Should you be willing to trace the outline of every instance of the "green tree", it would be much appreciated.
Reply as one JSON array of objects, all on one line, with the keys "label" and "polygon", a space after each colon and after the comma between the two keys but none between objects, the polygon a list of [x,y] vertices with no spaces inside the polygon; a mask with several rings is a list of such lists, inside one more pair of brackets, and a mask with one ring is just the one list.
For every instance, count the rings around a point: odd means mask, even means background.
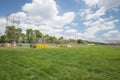
[{"label": "green tree", "polygon": [[21,42],[24,43],[25,43],[25,36],[27,36],[23,33],[21,33],[20,37],[21,35]]},{"label": "green tree", "polygon": [[21,28],[17,28],[16,30],[15,26],[8,26],[7,25],[6,30],[5,32],[8,39],[8,42],[12,42],[17,41],[15,42],[20,42],[20,37],[22,30]]},{"label": "green tree", "polygon": [[43,34],[38,30],[35,30],[34,33],[35,38],[36,42],[35,40],[36,44],[41,37],[42,39]]},{"label": "green tree", "polygon": [[59,43],[64,44],[64,40],[63,36],[58,39],[59,41]]},{"label": "green tree", "polygon": [[7,36],[6,35],[2,35],[0,38],[0,42],[2,43],[6,43],[7,41]]},{"label": "green tree", "polygon": [[30,43],[34,43],[35,41],[35,35],[33,30],[31,29],[27,29],[26,32],[27,42]]},{"label": "green tree", "polygon": [[82,44],[84,42],[80,39],[78,39],[77,42],[78,44]]},{"label": "green tree", "polygon": [[64,40],[63,36],[58,39],[60,40]]},{"label": "green tree", "polygon": [[16,29],[15,34],[16,32],[16,41],[17,43],[21,41],[20,40],[22,30],[23,29],[20,28]]},{"label": "green tree", "polygon": [[52,38],[53,38],[53,43],[57,43],[57,39],[54,35]]},{"label": "green tree", "polygon": [[69,39],[69,42],[72,44],[76,43],[76,40],[72,39]]},{"label": "green tree", "polygon": [[42,38],[49,38],[49,35],[47,34],[42,36],[44,37]]},{"label": "green tree", "polygon": [[50,44],[55,43],[57,42],[57,38],[54,36],[49,36],[49,43],[52,43]]},{"label": "green tree", "polygon": [[16,41],[16,31],[15,26],[8,26],[7,25],[6,30],[5,32],[8,39],[8,42],[11,42]]},{"label": "green tree", "polygon": [[34,33],[36,36],[36,38],[42,38],[42,34],[39,30],[35,30]]}]

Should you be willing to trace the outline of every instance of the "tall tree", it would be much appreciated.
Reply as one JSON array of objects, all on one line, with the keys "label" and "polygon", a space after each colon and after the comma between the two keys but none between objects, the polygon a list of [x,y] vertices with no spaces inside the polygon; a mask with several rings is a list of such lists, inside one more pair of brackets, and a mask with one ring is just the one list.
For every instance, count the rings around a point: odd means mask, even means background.
[{"label": "tall tree", "polygon": [[63,40],[64,39],[63,36],[59,38],[59,40]]},{"label": "tall tree", "polygon": [[63,36],[59,38],[59,43],[62,43],[63,45],[64,41],[64,40]]},{"label": "tall tree", "polygon": [[16,30],[15,26],[7,26],[6,28],[6,32],[5,32],[8,39],[8,42],[12,42],[17,41],[15,42],[20,42],[20,35],[22,31],[22,29],[21,28],[17,28]]},{"label": "tall tree", "polygon": [[11,42],[16,41],[16,33],[15,35],[16,31],[15,26],[8,26],[7,25],[6,30],[5,32],[8,39],[8,42]]},{"label": "tall tree", "polygon": [[54,36],[50,36],[49,39],[49,43],[56,43],[57,42],[57,38]]},{"label": "tall tree", "polygon": [[27,36],[23,33],[21,33],[20,37],[21,35],[20,39],[21,37],[20,42],[25,43],[25,36]]},{"label": "tall tree", "polygon": [[78,39],[77,42],[78,44],[82,44],[84,42],[80,39]]},{"label": "tall tree", "polygon": [[41,39],[43,35],[39,30],[35,30],[34,33],[36,42],[35,40],[36,44],[37,43],[40,37]]},{"label": "tall tree", "polygon": [[42,38],[42,34],[39,30],[35,30],[34,33],[36,36],[36,38]]},{"label": "tall tree", "polygon": [[16,41],[17,43],[21,41],[20,40],[22,30],[23,29],[20,28],[16,29],[15,34],[16,32]]},{"label": "tall tree", "polygon": [[35,42],[35,38],[34,31],[31,29],[27,29],[26,32],[27,42],[30,43],[34,43]]},{"label": "tall tree", "polygon": [[7,41],[7,36],[6,35],[2,35],[0,38],[0,43],[6,43]]}]

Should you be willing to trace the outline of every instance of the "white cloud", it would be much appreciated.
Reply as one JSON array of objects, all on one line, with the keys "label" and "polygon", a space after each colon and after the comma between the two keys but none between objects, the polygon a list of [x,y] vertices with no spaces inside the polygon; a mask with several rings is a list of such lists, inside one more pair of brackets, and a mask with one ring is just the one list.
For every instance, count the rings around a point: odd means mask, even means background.
[{"label": "white cloud", "polygon": [[[30,3],[26,3],[22,8],[23,11],[15,13],[12,13],[9,17],[15,16],[17,18],[15,19],[16,21],[19,17],[21,20],[20,27],[22,28],[25,33],[25,31],[26,29],[31,28],[34,30],[37,29],[41,31],[42,33],[47,34],[54,35],[57,37],[63,36],[67,38],[74,38],[75,34],[75,32],[78,37],[78,38],[87,39],[95,39],[96,37],[96,33],[103,30],[109,30],[111,31],[103,35],[105,36],[115,34],[115,32],[112,32],[111,29],[112,31],[115,27],[115,23],[119,21],[117,20],[113,20],[110,15],[110,18],[102,18],[101,16],[105,15],[105,13],[107,10],[113,8],[111,9],[118,11],[117,6],[120,5],[120,0],[82,0],[89,6],[88,9],[81,10],[79,14],[80,14],[81,18],[84,20],[83,25],[85,25],[85,32],[81,33],[80,33],[75,29],[71,29],[71,27],[70,26],[76,26],[79,24],[71,21],[73,21],[75,17],[75,13],[71,11],[72,12],[68,12],[61,14],[63,15],[59,15],[59,11],[57,7],[58,7],[55,1],[56,0],[32,0],[32,2]],[[1,18],[0,21],[0,32],[5,33],[3,32],[5,29],[6,19]],[[99,8],[95,11],[93,11],[92,7],[96,7]],[[79,2],[81,1],[77,0],[75,1]],[[65,26],[67,25],[71,25],[69,26]],[[11,22],[8,23],[11,24]],[[15,25],[17,25],[16,22]],[[118,34],[117,36],[119,36]]]},{"label": "white cloud", "polygon": [[83,17],[87,15],[88,14],[90,14],[94,12],[89,8],[87,9],[81,9],[79,13],[80,16]]},{"label": "white cloud", "polygon": [[106,18],[100,18],[95,21],[89,20],[90,21],[85,21],[83,24],[87,27],[91,27],[95,26],[100,28],[102,30],[106,30],[115,28],[115,23],[119,21],[120,20],[115,19],[117,20],[113,20],[109,18],[110,19]]},{"label": "white cloud", "polygon": [[109,9],[117,6],[120,5],[120,0],[83,0],[86,4],[87,5],[91,7],[95,6],[98,5],[96,6],[101,6],[105,8],[105,10],[108,10]]},{"label": "white cloud", "polygon": [[116,35],[120,35],[120,32],[117,30],[111,30],[109,31],[103,35],[103,37],[108,38],[113,35],[116,36]]},{"label": "white cloud", "polygon": [[56,33],[59,34],[63,31],[63,29],[59,29],[50,27],[51,26],[41,25],[37,26],[33,24],[31,24],[21,23],[20,25],[22,29],[22,31],[23,29],[25,33],[26,29],[31,29],[35,30],[35,29],[39,30],[44,34],[46,34],[55,35]]},{"label": "white cloud", "polygon": [[74,12],[67,12],[62,14],[64,15],[60,16],[58,15],[59,11],[58,12],[57,6],[54,0],[33,0],[32,3],[28,3],[23,6],[23,10],[28,13],[29,19],[33,21],[35,23],[39,23],[44,24],[48,26],[61,28],[62,27],[67,24],[71,23],[73,20],[75,16]]},{"label": "white cloud", "polygon": [[[112,10],[116,9],[114,10],[118,11],[117,8],[120,4],[120,0],[83,0],[86,4],[86,5],[90,6],[89,9],[84,10],[80,11],[80,13],[81,11],[80,16],[85,16],[85,20],[87,20],[99,18],[104,15],[105,15],[105,12],[110,9],[114,9]],[[97,5],[99,9],[97,10],[93,13],[94,12],[90,9],[94,6]]]},{"label": "white cloud", "polygon": [[78,32],[76,34],[76,39],[83,39],[84,35],[82,33]]},{"label": "white cloud", "polygon": [[65,26],[65,28],[64,26],[65,30],[70,29],[70,26]]},{"label": "white cloud", "polygon": [[74,34],[78,31],[74,29],[69,29],[64,32],[66,34]]},{"label": "white cloud", "polygon": [[[12,23],[11,23],[13,19],[13,16],[15,21],[21,20],[20,21],[19,27],[22,28],[22,29],[25,34],[26,29],[31,29],[35,30],[36,29],[40,30],[43,34],[47,34],[56,36],[57,37],[63,36],[63,34],[64,28],[62,28],[66,25],[69,25],[70,23],[70,26],[75,17],[75,13],[71,11],[72,12],[68,12],[61,14],[63,15],[59,15],[59,10],[57,9],[57,5],[55,1],[56,0],[32,0],[32,2],[30,3],[26,3],[22,8],[23,11],[15,13],[10,14],[9,17],[9,25],[12,25]],[[4,32],[5,28],[6,20],[1,19],[0,24],[1,22],[0,26],[0,30],[3,30]],[[14,25],[17,26],[18,26],[17,22],[15,22]],[[74,23],[73,23],[73,25],[78,25]],[[2,33],[4,33],[3,31]]]},{"label": "white cloud", "polygon": [[0,24],[6,24],[6,19],[4,18],[0,18]]},{"label": "white cloud", "polygon": [[57,17],[52,20],[46,21],[45,21],[47,25],[55,27],[62,28],[63,26],[72,22],[75,16],[73,12],[67,12],[69,13],[64,13],[63,16],[55,16]]},{"label": "white cloud", "polygon": [[82,24],[86,26],[84,27],[90,27],[92,22],[91,20],[87,21]]},{"label": "white cloud", "polygon": [[22,21],[26,19],[27,18],[27,14],[23,12],[19,12],[15,13],[11,13],[13,14],[9,15],[9,19],[13,19],[14,17],[14,20],[21,20]]},{"label": "white cloud", "polygon": [[57,6],[54,0],[33,0],[32,3],[26,3],[23,7],[23,11],[26,11],[29,15],[29,16],[33,17],[31,18],[37,17],[40,19],[38,20],[45,19],[50,19],[56,17],[56,16],[58,13]]},{"label": "white cloud", "polygon": [[100,28],[95,26],[87,28],[86,28],[84,33],[83,34],[83,38],[88,39],[95,39],[96,38],[95,35],[99,30],[100,32]]},{"label": "white cloud", "polygon": [[69,25],[73,26],[77,26],[79,24],[74,22]]},{"label": "white cloud", "polygon": [[120,5],[120,0],[99,0],[100,2],[100,4],[99,5],[103,6],[107,11],[109,9]]},{"label": "white cloud", "polygon": [[82,0],[85,1],[86,4],[91,7],[92,6],[96,6],[99,2],[99,0]]},{"label": "white cloud", "polygon": [[98,9],[95,13],[91,13],[86,15],[85,20],[87,20],[99,18],[105,14],[105,10],[104,7],[100,7],[100,9]]},{"label": "white cloud", "polygon": [[75,29],[73,29],[69,27],[69,29],[68,27],[65,31],[64,29],[64,33],[63,37],[65,37],[65,39],[75,39],[76,37],[74,36],[78,36],[78,31]]},{"label": "white cloud", "polygon": [[103,35],[103,41],[107,43],[118,43],[116,44],[120,43],[120,31],[116,30],[111,30],[107,32]]},{"label": "white cloud", "polygon": [[[103,18],[102,16],[106,15],[106,13],[105,15],[106,11],[113,8],[113,9],[115,8],[116,10],[119,4],[120,6],[120,0],[83,0],[88,7],[88,9],[82,10],[80,10],[80,15],[83,20],[84,20],[83,25],[85,25],[86,29],[85,27],[85,32],[82,33],[83,36],[81,37],[88,39],[96,39],[96,34],[101,31],[106,30],[111,30],[115,29],[116,26],[115,23],[118,22],[120,21],[116,19],[112,19],[114,18],[110,16],[109,18]],[[94,10],[91,8],[95,7],[96,5],[97,9],[96,11],[92,11]]]},{"label": "white cloud", "polygon": [[3,34],[5,33],[6,25],[11,25],[9,26],[13,25],[11,21],[9,21],[7,22],[6,18],[2,17],[1,19],[0,17],[0,33]]},{"label": "white cloud", "polygon": [[57,8],[57,5],[54,0],[33,0],[32,3],[28,3],[23,6],[23,10],[28,13],[28,16],[30,17],[28,17],[33,24],[40,23],[39,26],[35,27],[33,27],[39,29],[42,33],[46,34],[55,35],[56,37],[60,37],[60,35],[62,36],[61,32],[63,31],[63,27],[67,24],[69,24],[74,20],[75,16],[74,12],[67,12],[62,14],[64,15],[59,16],[58,14],[59,12]]},{"label": "white cloud", "polygon": [[118,7],[113,7],[112,9],[113,11],[118,12],[119,11]]},{"label": "white cloud", "polygon": [[0,34],[4,34],[5,30],[6,23],[6,19],[4,18],[0,18]]},{"label": "white cloud", "polygon": [[100,18],[95,21],[89,20],[91,21],[87,21],[83,23],[86,27],[84,34],[83,32],[84,37],[88,38],[89,40],[89,38],[94,39],[96,38],[95,34],[101,31],[106,30],[111,30],[115,28],[115,23],[119,21],[117,20],[111,20],[107,18]]},{"label": "white cloud", "polygon": [[93,13],[92,9],[89,8],[84,10],[80,10],[80,13],[79,13],[81,17],[85,19],[85,20],[96,19],[100,18],[101,16],[105,15],[105,11],[104,7],[100,7],[99,9],[94,12]]}]

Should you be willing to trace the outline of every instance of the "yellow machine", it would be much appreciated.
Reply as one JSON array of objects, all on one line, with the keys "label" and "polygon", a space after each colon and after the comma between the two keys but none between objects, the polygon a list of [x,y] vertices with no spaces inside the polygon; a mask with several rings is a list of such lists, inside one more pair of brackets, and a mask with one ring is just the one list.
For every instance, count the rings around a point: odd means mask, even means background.
[{"label": "yellow machine", "polygon": [[36,48],[49,48],[51,47],[47,44],[36,44]]}]

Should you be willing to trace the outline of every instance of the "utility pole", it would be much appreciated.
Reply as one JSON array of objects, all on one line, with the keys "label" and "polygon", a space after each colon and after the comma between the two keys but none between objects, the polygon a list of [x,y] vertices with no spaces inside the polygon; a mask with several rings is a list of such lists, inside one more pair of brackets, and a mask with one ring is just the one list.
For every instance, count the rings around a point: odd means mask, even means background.
[{"label": "utility pole", "polygon": [[77,36],[75,31],[75,45],[77,42]]},{"label": "utility pole", "polygon": [[8,26],[9,26],[8,22],[9,24],[9,15],[6,16],[6,21],[5,32],[6,32]]},{"label": "utility pole", "polygon": [[20,17],[18,17],[18,22],[17,25],[18,23],[18,28],[20,28]]},{"label": "utility pole", "polygon": [[8,25],[8,15],[6,18],[6,28]]},{"label": "utility pole", "polygon": [[13,17],[12,26],[14,26],[14,15]]}]

